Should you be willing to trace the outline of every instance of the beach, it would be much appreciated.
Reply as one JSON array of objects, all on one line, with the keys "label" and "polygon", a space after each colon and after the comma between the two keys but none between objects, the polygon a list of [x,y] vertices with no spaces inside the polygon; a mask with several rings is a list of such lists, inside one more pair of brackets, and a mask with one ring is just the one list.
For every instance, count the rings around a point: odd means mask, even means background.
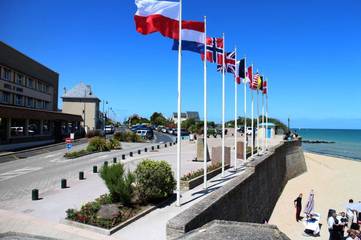
[{"label": "beach", "polygon": [[359,175],[361,171],[361,162],[345,159],[305,152],[304,154],[307,166],[307,172],[289,181],[285,187],[274,209],[271,217],[268,223],[277,225],[279,229],[292,239],[298,240],[301,239],[309,239],[311,237],[303,236],[304,226],[303,222],[296,222],[295,217],[295,209],[293,202],[300,193],[303,193],[302,204],[302,212],[301,216],[303,216],[303,211],[307,203],[308,196],[311,189],[313,189],[315,194],[315,207],[314,211],[321,214],[321,236],[315,239],[329,239],[329,235],[327,227],[327,213],[330,208],[334,209],[338,212],[345,211],[345,206],[350,198],[357,202],[361,200],[361,196]]}]

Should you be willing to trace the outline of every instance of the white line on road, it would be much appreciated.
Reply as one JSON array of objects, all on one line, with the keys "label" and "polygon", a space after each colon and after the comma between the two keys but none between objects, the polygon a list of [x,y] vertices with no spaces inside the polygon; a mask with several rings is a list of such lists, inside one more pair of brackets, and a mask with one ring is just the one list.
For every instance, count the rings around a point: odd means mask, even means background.
[{"label": "white line on road", "polygon": [[42,169],[42,167],[25,167],[27,168],[23,168],[15,170],[14,170],[0,174],[0,182],[3,181],[19,176]]}]

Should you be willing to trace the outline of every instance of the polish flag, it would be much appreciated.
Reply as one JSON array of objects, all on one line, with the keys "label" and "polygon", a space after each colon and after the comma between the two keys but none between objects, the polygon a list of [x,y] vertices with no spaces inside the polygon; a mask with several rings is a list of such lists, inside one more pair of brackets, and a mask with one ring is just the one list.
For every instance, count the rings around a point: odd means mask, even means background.
[{"label": "polish flag", "polygon": [[[179,40],[179,2],[160,1],[154,0],[134,0],[137,7],[137,11],[134,16],[136,27],[137,32],[145,35],[150,34],[156,32],[160,32],[163,36],[168,37],[175,40]],[[202,43],[204,42],[204,22],[186,21],[182,21],[182,41],[188,41]]]}]

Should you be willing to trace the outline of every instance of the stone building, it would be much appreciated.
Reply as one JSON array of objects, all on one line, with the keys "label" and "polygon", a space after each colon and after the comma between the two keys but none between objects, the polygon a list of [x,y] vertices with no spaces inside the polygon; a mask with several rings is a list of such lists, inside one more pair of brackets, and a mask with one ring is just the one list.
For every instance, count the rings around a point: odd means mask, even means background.
[{"label": "stone building", "polygon": [[62,97],[63,104],[62,111],[64,113],[74,114],[81,115],[84,120],[82,124],[86,131],[89,130],[101,129],[102,124],[102,120],[100,110],[99,112],[100,99],[94,95],[90,85],[87,85],[81,82],[68,91],[66,91]]},{"label": "stone building", "polygon": [[59,74],[39,63],[13,48],[0,41],[0,150],[13,149],[17,147],[25,147],[46,144],[62,140],[69,135],[70,132],[80,132],[79,124],[82,119],[80,115],[64,114],[58,111],[58,88]]}]

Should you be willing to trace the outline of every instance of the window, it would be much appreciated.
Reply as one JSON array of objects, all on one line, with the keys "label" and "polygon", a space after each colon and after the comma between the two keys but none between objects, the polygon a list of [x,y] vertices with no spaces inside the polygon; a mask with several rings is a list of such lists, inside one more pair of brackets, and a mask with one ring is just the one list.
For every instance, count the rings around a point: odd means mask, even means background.
[{"label": "window", "polygon": [[10,81],[11,77],[11,71],[9,69],[3,68],[3,79],[9,81]]},{"label": "window", "polygon": [[43,101],[41,100],[37,100],[37,104],[36,108],[42,109],[43,107]]},{"label": "window", "polygon": [[25,119],[11,119],[11,136],[21,136],[25,135]]},{"label": "window", "polygon": [[49,106],[49,102],[44,101],[44,109],[47,109],[48,111]]},{"label": "window", "polygon": [[14,81],[18,84],[23,85],[23,80],[24,76],[21,74],[17,73],[16,76],[16,80]]},{"label": "window", "polygon": [[30,78],[28,78],[28,87],[30,88],[34,88],[34,80]]},{"label": "window", "polygon": [[19,106],[23,105],[23,96],[21,95],[16,95],[15,100],[15,104],[17,105],[21,105]]},{"label": "window", "polygon": [[6,103],[10,103],[10,93],[6,92],[2,92],[1,97],[1,102]]},{"label": "window", "polygon": [[39,135],[40,133],[40,120],[29,120],[28,131],[28,135]]},{"label": "window", "polygon": [[36,90],[43,91],[43,83],[39,82],[38,83],[38,89]]},{"label": "window", "polygon": [[34,106],[34,99],[29,97],[27,102],[27,106],[33,108]]},{"label": "window", "polygon": [[48,120],[44,120],[43,123],[43,134],[46,135],[51,133],[50,125],[50,121]]},{"label": "window", "polygon": [[48,91],[48,85],[44,84],[43,87],[43,92],[47,93]]}]

